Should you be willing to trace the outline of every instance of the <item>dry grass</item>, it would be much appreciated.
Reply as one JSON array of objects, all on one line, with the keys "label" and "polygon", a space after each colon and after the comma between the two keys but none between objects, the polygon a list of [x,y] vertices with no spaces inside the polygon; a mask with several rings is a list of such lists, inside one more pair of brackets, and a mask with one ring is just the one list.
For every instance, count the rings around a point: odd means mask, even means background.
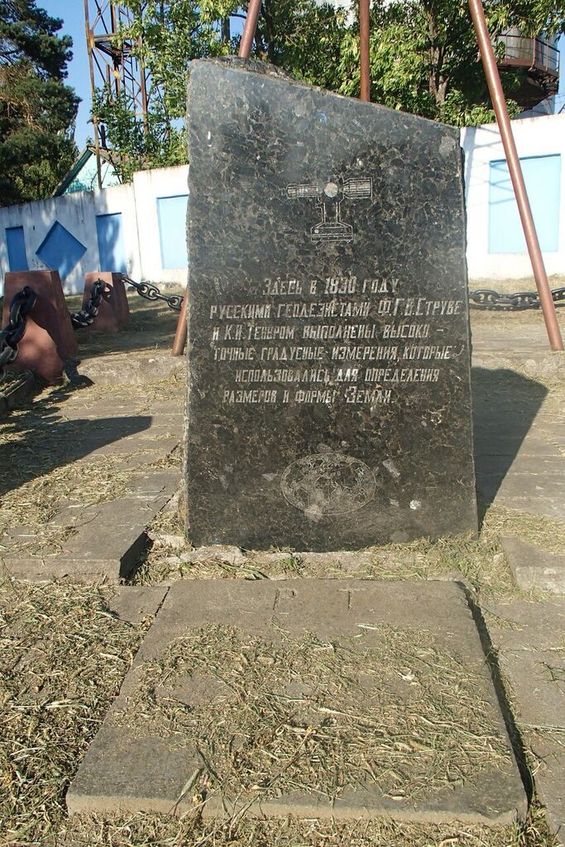
[{"label": "dry grass", "polygon": [[[152,412],[164,403],[173,402],[178,404],[179,386],[172,381],[141,386],[96,385],[78,392],[65,388],[48,388],[29,408],[15,411],[0,426],[0,448],[8,472],[1,483],[2,507],[0,514],[0,556],[4,550],[10,554],[55,556],[75,530],[71,526],[59,525],[53,519],[67,506],[76,504],[85,507],[114,500],[127,494],[135,484],[136,476],[152,467],[159,469],[179,466],[180,458],[179,450],[144,467],[137,460],[138,452],[132,445],[132,452],[88,455],[89,450],[99,448],[133,429],[136,417],[146,416],[148,420]],[[121,404],[125,403],[130,414],[124,418],[116,417],[116,435],[107,421],[112,415],[112,405],[117,395]],[[160,440],[174,437],[176,433],[164,432],[145,443],[145,448],[158,446]],[[104,420],[98,422],[96,415],[101,409]]]},{"label": "dry grass", "polygon": [[0,843],[14,845],[43,845],[57,830],[64,817],[64,794],[79,761],[96,732],[112,699],[116,694],[140,641],[142,630],[119,621],[108,611],[102,590],[63,584],[29,585],[5,579],[0,582],[0,832]]},{"label": "dry grass", "polygon": [[193,816],[186,816],[179,821],[161,816],[132,815],[122,818],[74,820],[60,842],[60,847],[178,847],[551,847],[553,840],[530,838],[514,827],[491,830],[475,826],[457,825],[450,826],[401,824],[386,820],[376,821],[340,822],[296,819],[244,820],[214,824],[205,824]]},{"label": "dry grass", "polygon": [[[187,579],[235,578],[239,579],[278,578],[357,578],[395,580],[410,579],[462,579],[483,598],[501,598],[518,593],[500,544],[499,535],[495,528],[486,527],[481,538],[461,536],[433,541],[422,539],[406,544],[393,544],[377,548],[369,548],[356,554],[340,553],[316,554],[282,551],[273,551],[265,553],[250,551],[234,562],[229,551],[219,547],[217,552],[195,560],[188,543],[184,549],[167,544],[167,536],[181,537],[182,530],[177,517],[168,515],[166,527],[161,527],[158,522],[150,529],[157,539],[133,581],[137,584],[147,584],[181,578]],[[529,516],[523,516],[525,526]],[[159,540],[161,534],[164,544]]]},{"label": "dry grass", "polygon": [[481,700],[478,694],[485,686],[482,666],[473,666],[435,645],[433,632],[369,627],[357,637],[328,641],[309,634],[296,639],[280,629],[275,642],[220,625],[188,632],[169,646],[163,658],[143,665],[137,690],[128,699],[127,709],[111,720],[128,727],[129,733],[171,738],[176,745],[194,747],[201,761],[200,786],[211,796],[248,803],[295,791],[306,791],[334,802],[348,788],[372,790],[395,800],[420,800],[481,778],[482,771],[509,762],[509,751],[493,718],[492,705]]},{"label": "dry grass", "polygon": [[496,505],[487,510],[483,527],[483,535],[493,539],[503,536],[518,536],[524,540],[549,552],[565,553],[565,521],[559,521],[540,516],[523,513]]}]

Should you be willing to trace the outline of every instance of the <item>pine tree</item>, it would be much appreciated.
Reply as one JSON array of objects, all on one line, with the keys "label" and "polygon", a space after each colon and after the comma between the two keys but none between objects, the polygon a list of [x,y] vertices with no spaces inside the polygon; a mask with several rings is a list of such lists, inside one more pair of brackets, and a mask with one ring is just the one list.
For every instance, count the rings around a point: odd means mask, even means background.
[{"label": "pine tree", "polygon": [[36,0],[0,0],[0,205],[8,205],[48,197],[72,164],[77,152],[73,139],[74,124],[79,100],[73,89],[64,83],[67,73],[67,64],[72,57],[72,40],[68,35],[58,36],[62,21],[49,15],[36,5]]}]

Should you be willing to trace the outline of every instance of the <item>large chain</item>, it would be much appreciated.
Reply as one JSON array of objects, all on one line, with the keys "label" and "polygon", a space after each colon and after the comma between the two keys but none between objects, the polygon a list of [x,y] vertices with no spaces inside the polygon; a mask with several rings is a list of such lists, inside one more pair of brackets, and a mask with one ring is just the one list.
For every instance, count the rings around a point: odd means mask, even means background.
[{"label": "large chain", "polygon": [[100,303],[103,295],[111,291],[110,287],[102,279],[97,279],[92,286],[89,298],[83,309],[75,313],[70,314],[72,324],[75,329],[88,327],[93,323],[99,312]]},{"label": "large chain", "polygon": [[[501,311],[514,311],[540,308],[540,300],[537,292],[521,292],[510,294],[502,294],[494,290],[486,289],[480,289],[475,291],[470,292],[469,297],[471,306],[486,310]],[[551,290],[551,294],[554,302],[560,304],[565,302],[565,287]]]},{"label": "large chain", "polygon": [[139,283],[122,274],[121,277],[124,283],[133,287],[140,296],[150,301],[154,301],[161,300],[167,303],[170,308],[176,311],[180,311],[183,298],[182,295],[164,295],[157,286],[149,283]]},{"label": "large chain", "polygon": [[27,316],[34,306],[37,300],[37,295],[28,285],[14,295],[10,306],[9,321],[6,327],[0,331],[0,369],[15,361],[18,353],[18,345],[25,332]]}]

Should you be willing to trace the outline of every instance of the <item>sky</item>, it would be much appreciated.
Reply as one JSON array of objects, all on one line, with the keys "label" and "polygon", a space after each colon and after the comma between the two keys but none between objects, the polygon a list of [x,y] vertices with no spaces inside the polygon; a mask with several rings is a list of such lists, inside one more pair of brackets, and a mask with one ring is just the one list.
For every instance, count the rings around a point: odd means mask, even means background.
[{"label": "sky", "polygon": [[[92,125],[88,123],[90,115],[90,103],[91,99],[88,61],[85,38],[84,8],[83,0],[39,0],[38,5],[43,8],[51,15],[63,19],[64,23],[60,34],[69,34],[73,39],[73,59],[68,68],[68,74],[67,83],[74,87],[82,101],[79,108],[76,126],[75,139],[78,147],[82,150],[85,146],[87,138],[92,138]],[[560,97],[558,101],[558,108],[565,104],[565,35],[560,41],[561,53]]]},{"label": "sky", "polygon": [[91,98],[89,70],[85,34],[84,9],[83,0],[39,0],[37,5],[45,10],[54,17],[61,18],[64,22],[59,34],[69,34],[73,40],[73,60],[68,66],[68,76],[66,82],[73,87],[82,101],[79,106],[75,135],[77,146],[82,150],[85,146],[87,138],[93,136],[92,127],[89,123]]}]

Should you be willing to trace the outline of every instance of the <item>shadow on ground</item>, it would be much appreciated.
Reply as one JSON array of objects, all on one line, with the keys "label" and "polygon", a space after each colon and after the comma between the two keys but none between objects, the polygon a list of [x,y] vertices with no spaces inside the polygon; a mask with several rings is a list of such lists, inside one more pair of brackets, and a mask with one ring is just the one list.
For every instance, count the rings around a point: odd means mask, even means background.
[{"label": "shadow on ground", "polygon": [[25,410],[11,415],[0,425],[0,466],[3,471],[0,477],[0,496],[42,475],[86,456],[93,451],[131,435],[147,430],[151,425],[152,417],[147,415],[65,420],[61,412],[61,404],[72,389],[60,389],[38,400]]},{"label": "shadow on ground", "polygon": [[493,502],[502,482],[518,453],[548,392],[544,385],[509,369],[490,369],[478,367],[472,369],[473,399],[474,448],[479,507],[479,517],[481,524],[486,511]]}]

